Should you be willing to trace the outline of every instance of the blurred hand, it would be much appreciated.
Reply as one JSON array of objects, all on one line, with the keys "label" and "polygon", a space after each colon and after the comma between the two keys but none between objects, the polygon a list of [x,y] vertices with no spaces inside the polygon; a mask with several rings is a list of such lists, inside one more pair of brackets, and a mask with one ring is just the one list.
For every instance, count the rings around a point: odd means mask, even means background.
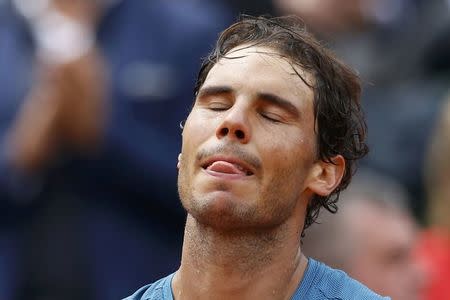
[{"label": "blurred hand", "polygon": [[53,86],[57,95],[60,109],[59,111],[58,120],[60,127],[60,136],[61,142],[75,150],[82,151],[90,150],[100,142],[106,117],[106,76],[104,63],[101,56],[93,49],[87,54],[75,61],[61,65],[55,66],[47,66],[46,72],[51,74],[52,82],[47,83]]},{"label": "blurred hand", "polygon": [[94,28],[100,16],[101,11],[101,7],[97,3],[97,1],[89,0],[50,0],[50,4],[57,10],[64,15],[73,19],[87,26],[91,26],[91,28]]},{"label": "blurred hand", "polygon": [[[31,172],[41,168],[55,153],[57,145],[58,129],[57,125],[61,108],[62,102],[58,100],[55,90],[46,84],[40,83],[34,86],[24,102],[17,115],[14,123],[9,132],[8,144],[8,152],[10,157],[11,163],[21,171]],[[41,78],[40,81],[48,81]]]},{"label": "blurred hand", "polygon": [[[40,59],[36,66],[37,79],[24,102],[9,133],[10,158],[15,166],[26,172],[33,172],[45,167],[47,163],[57,156],[62,147],[77,152],[87,152],[93,150],[101,141],[107,113],[106,96],[106,69],[102,56],[96,48],[92,47],[89,51],[80,57],[70,61],[58,64]],[[91,1],[77,0],[70,1],[62,0],[54,0],[52,1],[61,13],[81,21],[93,25],[96,21],[97,12]]]}]

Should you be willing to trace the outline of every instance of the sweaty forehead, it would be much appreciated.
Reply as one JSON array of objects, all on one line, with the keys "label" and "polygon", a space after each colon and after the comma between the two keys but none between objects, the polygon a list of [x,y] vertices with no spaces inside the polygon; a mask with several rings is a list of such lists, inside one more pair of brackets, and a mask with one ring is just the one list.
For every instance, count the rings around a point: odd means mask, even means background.
[{"label": "sweaty forehead", "polygon": [[311,84],[312,75],[304,70],[299,66],[293,63],[292,60],[278,51],[268,46],[261,46],[241,45],[232,49],[226,53],[219,63],[224,60],[243,59],[250,59],[251,57],[258,58],[262,61],[260,63],[268,67],[278,67],[280,68],[290,75],[296,77],[299,75],[308,80],[308,83]]},{"label": "sweaty forehead", "polygon": [[228,82],[233,82],[238,85],[254,86],[258,88],[268,89],[272,88],[286,90],[298,94],[312,96],[312,89],[303,82],[302,77],[311,86],[313,82],[313,76],[304,70],[299,66],[292,63],[289,58],[285,57],[277,51],[267,46],[256,46],[242,45],[228,51],[214,66],[210,71],[206,79],[205,83],[216,84],[223,84],[224,80]]}]

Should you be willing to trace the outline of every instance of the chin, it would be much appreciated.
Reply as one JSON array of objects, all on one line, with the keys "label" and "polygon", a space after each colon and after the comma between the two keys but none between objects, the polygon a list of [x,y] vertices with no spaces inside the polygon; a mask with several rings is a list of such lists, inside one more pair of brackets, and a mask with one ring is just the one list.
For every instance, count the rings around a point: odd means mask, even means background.
[{"label": "chin", "polygon": [[[194,184],[184,176],[180,176],[178,183],[179,195],[184,208],[199,224],[223,231],[250,231],[271,230],[280,225],[287,220],[292,213],[295,202],[274,206],[278,196],[268,198],[262,197],[248,186],[244,189],[238,189],[225,183],[212,185],[208,184]],[[248,197],[251,195],[255,197]]]},{"label": "chin", "polygon": [[272,211],[266,211],[261,207],[256,207],[252,201],[246,201],[241,198],[234,198],[229,193],[219,192],[214,192],[207,197],[197,198],[190,198],[189,203],[183,203],[186,210],[199,224],[224,232],[239,231],[250,231],[271,230],[283,223],[284,217],[272,214]]},{"label": "chin", "polygon": [[206,226],[221,230],[228,231],[252,227],[257,219],[257,209],[248,205],[243,204],[241,199],[237,199],[228,193],[218,191],[203,197],[190,197],[188,201],[182,201],[187,212],[199,223]]}]

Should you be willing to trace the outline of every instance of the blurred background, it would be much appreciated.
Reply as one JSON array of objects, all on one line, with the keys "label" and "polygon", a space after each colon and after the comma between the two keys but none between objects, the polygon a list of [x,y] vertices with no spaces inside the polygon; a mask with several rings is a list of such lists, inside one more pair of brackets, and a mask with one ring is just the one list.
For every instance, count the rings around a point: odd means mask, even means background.
[{"label": "blurred background", "polygon": [[68,299],[121,299],[141,286],[178,269],[185,215],[178,200],[176,185],[176,166],[181,140],[179,123],[186,117],[193,99],[193,86],[201,60],[212,48],[219,32],[236,19],[240,13],[280,15],[295,14],[301,17],[310,31],[360,74],[364,88],[362,100],[368,123],[370,154],[361,163],[353,184],[341,197],[339,214],[322,213],[319,222],[307,230],[303,245],[306,253],[348,273],[379,293],[398,299],[450,299],[450,1],[445,0],[153,0],[0,0],[0,300]]}]

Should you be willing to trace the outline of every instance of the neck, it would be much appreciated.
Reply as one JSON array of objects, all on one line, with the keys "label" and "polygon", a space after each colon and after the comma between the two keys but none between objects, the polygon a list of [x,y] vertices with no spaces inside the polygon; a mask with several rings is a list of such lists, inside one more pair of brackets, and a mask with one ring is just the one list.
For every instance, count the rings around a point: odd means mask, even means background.
[{"label": "neck", "polygon": [[176,274],[173,281],[174,296],[177,300],[184,299],[289,299],[296,289],[303,275],[307,262],[300,249],[300,231],[293,226],[299,225],[286,223],[269,230],[238,232],[224,232],[198,223],[192,216],[188,215],[185,232],[181,267]]}]

